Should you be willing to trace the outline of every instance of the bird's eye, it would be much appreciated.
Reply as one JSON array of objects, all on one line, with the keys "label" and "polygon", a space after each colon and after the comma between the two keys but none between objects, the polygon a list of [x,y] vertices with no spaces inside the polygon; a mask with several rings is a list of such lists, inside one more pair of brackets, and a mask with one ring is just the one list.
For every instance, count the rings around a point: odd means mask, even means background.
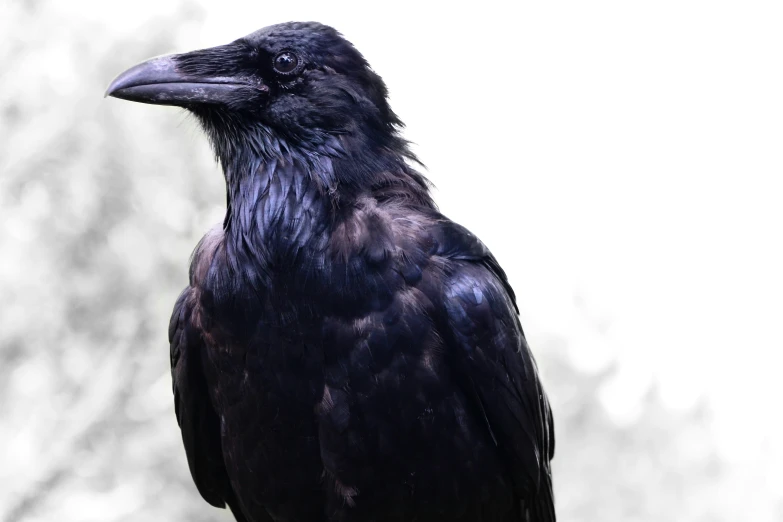
[{"label": "bird's eye", "polygon": [[299,59],[296,54],[289,51],[283,51],[276,55],[273,61],[273,66],[276,72],[280,74],[290,74],[296,70],[299,64]]}]

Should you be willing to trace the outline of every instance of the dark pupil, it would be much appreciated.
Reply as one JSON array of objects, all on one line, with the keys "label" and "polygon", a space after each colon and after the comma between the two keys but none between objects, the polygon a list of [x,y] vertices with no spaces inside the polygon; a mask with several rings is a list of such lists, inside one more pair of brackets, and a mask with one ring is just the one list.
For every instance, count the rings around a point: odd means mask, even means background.
[{"label": "dark pupil", "polygon": [[297,63],[296,57],[290,53],[281,53],[276,59],[276,68],[281,72],[285,73],[293,71],[296,67]]}]

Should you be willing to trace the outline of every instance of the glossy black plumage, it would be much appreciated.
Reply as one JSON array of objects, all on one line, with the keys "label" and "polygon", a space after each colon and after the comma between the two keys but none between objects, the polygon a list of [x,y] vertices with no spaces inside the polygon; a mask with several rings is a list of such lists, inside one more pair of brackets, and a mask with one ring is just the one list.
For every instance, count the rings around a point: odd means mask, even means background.
[{"label": "glossy black plumage", "polygon": [[[193,478],[203,498],[216,507],[229,506],[239,521],[505,521],[554,522],[550,461],[554,452],[553,418],[517,315],[514,294],[495,258],[474,235],[437,212],[424,178],[405,162],[414,159],[398,132],[401,123],[388,106],[384,84],[355,49],[333,29],[316,23],[290,23],[266,28],[226,46],[156,59],[122,74],[107,94],[136,101],[184,106],[200,120],[224,169],[227,185],[227,213],[223,224],[212,229],[197,246],[191,263],[190,283],[176,302],[169,329],[176,412]],[[294,53],[280,63],[298,63],[294,73],[274,72],[273,61],[282,52]]]}]

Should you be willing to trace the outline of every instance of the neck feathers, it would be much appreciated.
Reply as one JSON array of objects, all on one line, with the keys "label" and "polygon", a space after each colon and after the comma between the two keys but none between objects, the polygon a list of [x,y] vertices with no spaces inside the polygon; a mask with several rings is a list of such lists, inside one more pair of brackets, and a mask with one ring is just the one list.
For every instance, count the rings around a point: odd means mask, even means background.
[{"label": "neck feathers", "polygon": [[227,195],[227,211],[223,226],[227,259],[234,273],[239,274],[259,293],[270,280],[269,273],[293,274],[292,267],[303,266],[315,269],[319,266],[315,259],[323,260],[331,239],[340,222],[369,199],[376,205],[390,204],[415,210],[435,209],[426,179],[407,164],[403,153],[394,149],[355,141],[348,135],[332,136],[317,147],[294,146],[265,129],[254,132],[237,139],[210,136],[225,174]]},{"label": "neck feathers", "polygon": [[225,174],[227,194],[227,213],[224,229],[239,228],[246,234],[255,226],[265,228],[275,225],[277,221],[293,218],[301,211],[324,213],[321,217],[327,222],[330,213],[354,203],[357,198],[365,196],[397,200],[409,205],[434,208],[426,178],[408,165],[407,161],[418,162],[405,141],[394,130],[387,133],[348,132],[341,134],[314,134],[303,139],[284,137],[267,126],[259,123],[247,124],[224,112],[199,116]]}]

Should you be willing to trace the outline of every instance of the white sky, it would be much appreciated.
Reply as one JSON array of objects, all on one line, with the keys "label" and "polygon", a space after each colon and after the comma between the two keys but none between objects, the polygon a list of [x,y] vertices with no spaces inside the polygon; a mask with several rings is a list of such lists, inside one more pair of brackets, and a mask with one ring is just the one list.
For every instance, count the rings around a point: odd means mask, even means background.
[{"label": "white sky", "polygon": [[[392,106],[408,125],[408,132],[438,189],[437,198],[443,211],[478,234],[495,253],[515,284],[533,348],[554,334],[567,339],[573,359],[584,369],[599,369],[616,357],[620,372],[604,392],[605,403],[619,421],[633,417],[642,394],[655,382],[671,407],[688,407],[705,396],[716,411],[715,434],[727,458],[783,460],[763,444],[783,438],[779,400],[783,393],[780,323],[783,316],[782,176],[783,172],[783,4],[779,2],[728,1],[576,1],[525,3],[478,2],[469,7],[420,2],[353,2],[290,2],[222,0],[204,3],[206,23],[185,34],[177,52],[224,43],[269,24],[289,20],[317,20],[337,27],[361,50],[390,86]],[[141,30],[152,15],[174,10],[174,0],[84,3],[84,13],[119,32]]]}]

